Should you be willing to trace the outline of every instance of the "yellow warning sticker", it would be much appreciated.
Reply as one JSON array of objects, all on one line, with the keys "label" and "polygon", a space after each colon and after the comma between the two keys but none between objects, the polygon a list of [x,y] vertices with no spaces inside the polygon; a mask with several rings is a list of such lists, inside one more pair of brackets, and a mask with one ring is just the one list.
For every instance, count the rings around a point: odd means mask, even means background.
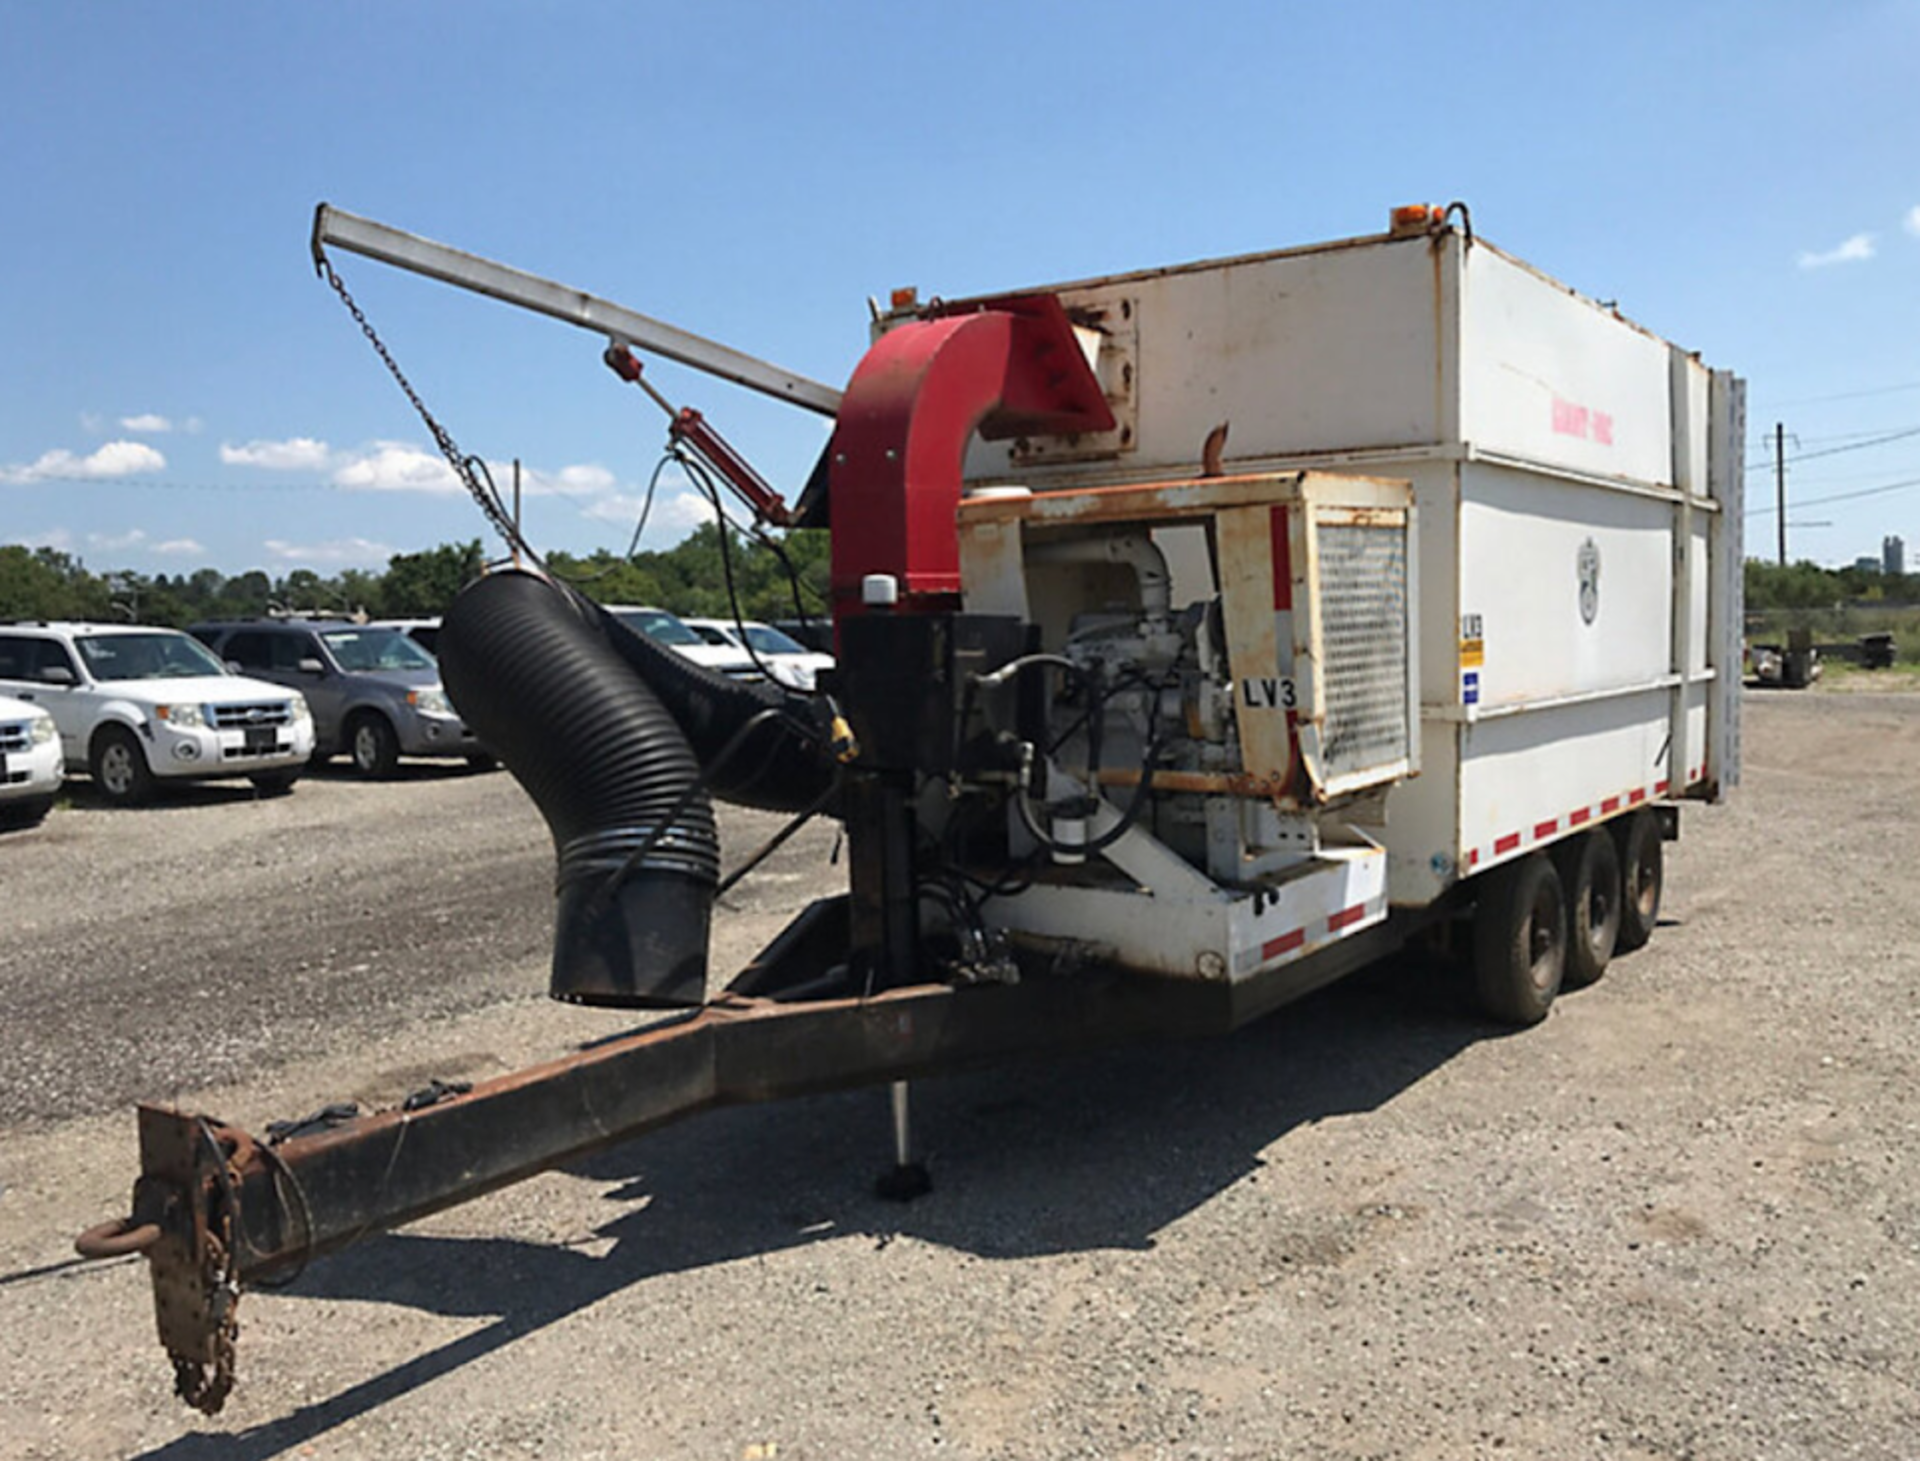
[{"label": "yellow warning sticker", "polygon": [[1463,638],[1459,645],[1459,662],[1462,669],[1477,669],[1484,667],[1484,641],[1479,638]]}]

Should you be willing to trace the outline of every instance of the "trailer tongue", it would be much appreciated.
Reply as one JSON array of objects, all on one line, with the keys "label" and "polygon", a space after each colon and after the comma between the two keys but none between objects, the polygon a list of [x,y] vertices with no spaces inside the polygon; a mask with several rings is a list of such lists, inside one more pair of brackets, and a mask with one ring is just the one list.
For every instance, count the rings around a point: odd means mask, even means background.
[{"label": "trailer tongue", "polygon": [[[903,1082],[967,1065],[1122,1040],[1227,1031],[1440,925],[1469,922],[1480,1002],[1497,1019],[1528,1024],[1651,932],[1677,799],[1716,799],[1738,776],[1740,385],[1449,225],[1453,210],[1398,210],[1387,236],[943,304],[899,294],[843,393],[601,300],[323,206],[313,246],[339,245],[608,335],[608,363],[650,392],[629,345],[836,417],[823,490],[810,490],[799,520],[830,525],[838,665],[817,698],[730,682],[672,658],[542,573],[505,571],[468,588],[449,614],[441,643],[449,692],[539,806],[554,835],[560,907],[552,992],[585,1004],[684,1011],[566,1058],[466,1089],[436,1086],[394,1112],[336,1111],[262,1139],[207,1117],[144,1106],[132,1213],[82,1236],[83,1253],[145,1252],[179,1394],[211,1414],[232,1388],[238,1296],[363,1236],[448,1207],[709,1106],[894,1082],[897,1192],[914,1192]],[[851,891],[814,904],[717,993],[710,993],[705,922],[719,870],[710,796],[845,823]],[[669,407],[673,430],[768,523],[788,517],[783,501],[692,412]]]}]

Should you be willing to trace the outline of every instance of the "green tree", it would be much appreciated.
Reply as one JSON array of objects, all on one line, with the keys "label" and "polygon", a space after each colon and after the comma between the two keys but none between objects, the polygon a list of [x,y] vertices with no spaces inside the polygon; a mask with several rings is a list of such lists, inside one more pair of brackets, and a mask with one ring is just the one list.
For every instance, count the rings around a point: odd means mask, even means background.
[{"label": "green tree", "polygon": [[0,545],[0,619],[97,619],[109,616],[113,598],[104,581],[89,573],[79,560],[55,548]]},{"label": "green tree", "polygon": [[380,590],[377,612],[384,616],[437,615],[445,612],[461,588],[484,572],[486,559],[479,539],[458,545],[442,545],[423,552],[393,555]]}]

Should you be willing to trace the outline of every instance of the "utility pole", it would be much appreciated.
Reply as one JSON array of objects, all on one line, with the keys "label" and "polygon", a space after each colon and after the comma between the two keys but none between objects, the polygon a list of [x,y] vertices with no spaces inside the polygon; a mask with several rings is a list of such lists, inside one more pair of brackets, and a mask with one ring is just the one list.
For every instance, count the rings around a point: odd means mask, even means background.
[{"label": "utility pole", "polygon": [[1783,569],[1787,564],[1787,536],[1786,477],[1784,451],[1784,423],[1776,423],[1775,439],[1776,491],[1777,499],[1778,563]]}]

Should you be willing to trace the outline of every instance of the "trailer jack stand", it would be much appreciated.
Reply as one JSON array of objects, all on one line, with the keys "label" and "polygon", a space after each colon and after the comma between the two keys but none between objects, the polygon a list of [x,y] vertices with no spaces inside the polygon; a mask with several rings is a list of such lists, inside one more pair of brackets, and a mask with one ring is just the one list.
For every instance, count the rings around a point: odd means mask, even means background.
[{"label": "trailer jack stand", "polygon": [[932,1191],[931,1175],[923,1164],[912,1160],[909,1084],[906,1080],[897,1080],[890,1083],[891,1106],[895,1164],[875,1181],[875,1193],[885,1200],[906,1203]]}]

